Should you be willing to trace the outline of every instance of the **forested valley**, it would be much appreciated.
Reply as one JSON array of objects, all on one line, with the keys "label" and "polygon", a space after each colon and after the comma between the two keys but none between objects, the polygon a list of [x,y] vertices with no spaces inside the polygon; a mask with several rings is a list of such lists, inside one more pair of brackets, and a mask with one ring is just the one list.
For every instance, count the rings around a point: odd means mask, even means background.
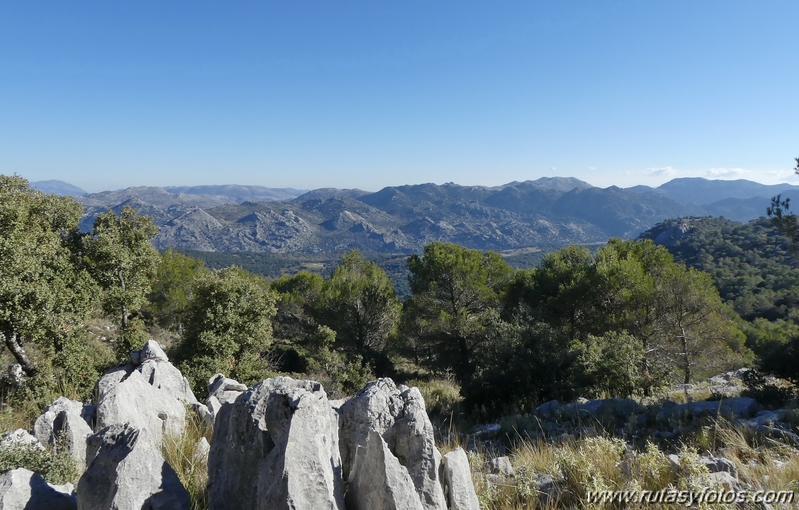
[{"label": "forested valley", "polygon": [[[3,247],[2,332],[6,346],[5,362],[16,362],[18,374],[4,376],[6,396],[35,394],[63,386],[85,398],[101,372],[153,337],[165,344],[199,395],[209,377],[219,371],[248,384],[278,373],[302,374],[320,381],[334,393],[347,394],[371,378],[389,376],[401,381],[444,379],[457,384],[467,415],[482,419],[529,411],[549,399],[570,400],[580,397],[649,395],[672,383],[690,383],[735,368],[771,361],[775,351],[784,359],[787,341],[797,335],[796,286],[799,274],[787,240],[764,219],[747,225],[709,217],[664,222],[635,240],[613,240],[593,251],[574,245],[546,254],[538,267],[515,270],[497,253],[467,249],[454,244],[434,242],[406,260],[409,294],[401,300],[385,271],[355,250],[343,255],[326,276],[303,269],[270,280],[235,266],[211,270],[200,261],[169,249],[160,254],[149,244],[157,229],[131,208],[99,215],[91,233],[78,233],[79,205],[70,199],[34,192],[21,177],[3,177]],[[104,325],[102,334],[92,333],[92,325]]]},{"label": "forested valley", "polygon": [[[610,421],[613,434],[630,434],[628,441],[662,440],[669,449],[691,421],[675,425],[657,409],[641,412],[643,402],[660,402],[675,386],[686,389],[715,375],[746,367],[750,394],[772,398],[768,406],[782,406],[795,397],[799,349],[799,271],[791,241],[766,218],[745,225],[720,218],[685,218],[665,221],[634,240],[611,239],[600,247],[570,246],[544,254],[535,267],[515,268],[499,254],[435,241],[408,257],[376,257],[353,250],[342,254],[328,271],[318,271],[323,259],[282,257],[270,278],[247,270],[248,253],[211,257],[214,265],[171,249],[160,252],[150,243],[158,231],[151,220],[130,207],[97,215],[90,233],[78,230],[83,207],[72,199],[34,191],[21,177],[0,176],[0,332],[6,348],[0,358],[3,404],[0,420],[5,430],[31,423],[58,395],[88,403],[102,374],[154,339],[161,344],[200,400],[208,397],[208,380],[220,373],[248,386],[281,374],[320,382],[331,399],[349,396],[377,377],[419,387],[443,444],[451,444],[482,422],[529,423],[565,402],[610,402],[631,408]],[[488,508],[516,508],[520,501],[539,501],[540,477],[531,493],[521,479],[502,491],[476,477],[481,502]],[[535,435],[515,426],[514,462],[525,462],[549,448],[573,460],[583,454],[584,443],[530,442]],[[611,458],[628,450],[607,436],[587,445],[601,446]],[[662,463],[666,458],[654,443],[641,443],[640,463],[646,454]],[[584,498],[585,481],[563,478],[575,497]],[[640,432],[647,421],[672,426],[676,432]],[[692,441],[710,453],[704,424]],[[9,469],[23,461],[0,456],[0,468]],[[395,274],[407,272],[406,286],[398,294]],[[535,421],[545,439],[555,423]],[[473,437],[470,441],[477,459],[486,453]],[[197,482],[196,497],[204,498],[204,482]],[[241,265],[218,263],[235,257]],[[381,265],[393,268],[394,281]],[[670,467],[669,476],[684,476]],[[680,457],[692,447],[680,446]]]}]

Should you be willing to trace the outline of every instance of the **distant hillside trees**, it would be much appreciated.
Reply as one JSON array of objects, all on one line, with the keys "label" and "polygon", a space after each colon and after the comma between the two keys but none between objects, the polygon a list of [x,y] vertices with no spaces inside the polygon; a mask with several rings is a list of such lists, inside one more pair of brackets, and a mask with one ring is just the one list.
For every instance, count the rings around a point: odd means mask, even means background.
[{"label": "distant hillside trees", "polygon": [[[795,384],[799,384],[799,335],[794,327],[789,341],[775,347],[764,355],[760,367],[765,372],[790,380]],[[772,225],[776,226],[790,241],[793,254],[795,255],[799,246],[799,218],[789,211],[789,198],[782,200],[780,194],[772,199],[772,205],[768,208],[767,213],[771,220]],[[799,175],[799,158],[796,158],[796,165],[795,172]],[[798,299],[791,303],[795,311]],[[796,319],[794,323],[799,323]]]},{"label": "distant hillside trees", "polygon": [[[790,198],[781,199],[781,195],[773,197],[771,205],[767,210],[767,216],[770,218],[773,225],[779,228],[782,233],[789,238],[795,249],[799,243],[799,218],[794,214],[790,212]],[[799,158],[795,158],[796,164],[795,173],[799,174]]]}]

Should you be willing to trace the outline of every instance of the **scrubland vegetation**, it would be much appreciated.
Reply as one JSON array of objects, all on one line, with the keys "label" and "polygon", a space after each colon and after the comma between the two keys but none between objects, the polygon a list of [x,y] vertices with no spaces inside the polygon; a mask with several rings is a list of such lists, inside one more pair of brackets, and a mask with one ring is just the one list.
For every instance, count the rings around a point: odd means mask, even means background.
[{"label": "scrubland vegetation", "polygon": [[[798,382],[799,316],[795,313],[794,284],[799,272],[787,253],[787,242],[765,223],[737,228],[730,237],[723,222],[709,221],[696,250],[679,243],[673,253],[649,240],[612,240],[594,251],[573,245],[545,255],[536,269],[514,269],[497,254],[434,241],[407,260],[409,297],[401,301],[385,271],[355,250],[343,255],[328,278],[305,270],[270,280],[233,266],[215,270],[173,250],[158,253],[149,242],[156,232],[151,222],[128,207],[99,215],[90,234],[77,231],[82,208],[73,200],[33,192],[22,178],[0,176],[0,333],[7,347],[0,363],[17,367],[1,379],[4,407],[0,419],[5,430],[26,427],[58,395],[88,401],[99,376],[151,337],[162,342],[201,400],[209,377],[219,371],[248,385],[279,374],[318,380],[333,399],[351,394],[377,376],[420,387],[444,449],[460,443],[469,448],[482,505],[491,509],[586,506],[586,490],[692,488],[707,474],[695,460],[700,452],[725,451],[750,487],[797,490],[799,455],[787,446],[751,434],[717,416],[694,426],[688,441],[676,446],[645,440],[634,445],[591,423],[584,434],[534,439],[515,426],[541,404],[553,399],[568,402],[579,398],[631,397],[654,403],[674,384],[690,384],[745,365]],[[182,438],[168,440],[165,455],[202,509],[205,474],[194,449],[200,437],[209,433],[197,419]],[[0,452],[0,471],[15,465],[44,466],[45,478],[61,483],[74,475],[55,449],[35,452]],[[516,474],[503,483],[492,483],[484,462],[499,451],[508,451]],[[782,406],[793,399],[792,385],[776,386],[752,375],[753,391],[769,392]],[[474,424],[497,421],[505,427],[488,445],[471,437]],[[547,495],[539,490],[541,474],[565,479],[566,490]],[[752,247],[738,253],[735,236],[742,236]],[[677,448],[677,465],[665,455],[668,448]],[[712,250],[732,254],[726,266]]]}]

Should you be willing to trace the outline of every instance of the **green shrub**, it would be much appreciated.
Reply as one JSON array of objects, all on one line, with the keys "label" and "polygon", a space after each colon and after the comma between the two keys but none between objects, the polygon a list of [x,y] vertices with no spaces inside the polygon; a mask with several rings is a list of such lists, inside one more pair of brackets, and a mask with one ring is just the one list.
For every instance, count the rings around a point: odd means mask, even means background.
[{"label": "green shrub", "polygon": [[48,482],[54,484],[74,483],[80,475],[77,465],[66,448],[58,446],[41,449],[35,445],[21,445],[0,446],[0,473],[5,473],[17,468],[25,468],[40,474]]}]

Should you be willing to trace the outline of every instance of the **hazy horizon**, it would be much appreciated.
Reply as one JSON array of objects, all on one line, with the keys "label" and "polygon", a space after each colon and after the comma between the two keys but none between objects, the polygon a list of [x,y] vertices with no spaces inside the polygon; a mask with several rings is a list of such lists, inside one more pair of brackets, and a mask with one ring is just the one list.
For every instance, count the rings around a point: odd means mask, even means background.
[{"label": "hazy horizon", "polygon": [[[111,191],[119,191],[131,188],[140,187],[158,187],[165,188],[184,187],[207,186],[261,186],[266,188],[279,189],[290,189],[296,191],[306,192],[318,189],[326,188],[349,189],[358,189],[368,192],[377,192],[386,187],[396,186],[432,184],[441,185],[450,184],[450,183],[461,186],[472,186],[495,187],[506,185],[516,181],[511,181],[497,185],[488,185],[476,183],[470,183],[466,184],[454,182],[440,183],[425,182],[409,183],[390,185],[375,189],[332,187],[328,186],[319,188],[309,188],[277,187],[258,184],[244,183],[236,183],[232,182],[211,184],[195,184],[191,183],[176,185],[161,186],[146,184],[131,186],[123,186],[119,188],[97,189],[87,189],[72,182],[65,181],[62,179],[44,179],[36,181],[28,179],[32,183],[42,183],[50,181],[54,181],[63,183],[78,187],[90,194]],[[597,186],[592,183],[579,179],[595,187],[604,188],[615,186],[622,188],[629,188],[639,185],[622,186],[617,184],[613,184],[606,186]],[[525,180],[533,181],[543,178],[571,178],[571,176],[555,175],[545,176]],[[794,186],[799,186],[799,182],[793,183],[788,182],[778,183],[758,183],[768,185],[779,185],[784,184]],[[708,179],[709,180],[717,180],[732,181],[743,180],[753,182],[759,182],[749,179]],[[663,184],[679,177],[676,177],[660,183]],[[700,178],[707,179],[705,177],[687,177],[690,178]],[[660,185],[651,187],[656,188]]]},{"label": "hazy horizon", "polygon": [[32,181],[63,180],[91,192],[135,186],[217,185],[227,183],[301,189],[330,187],[375,190],[388,186],[428,182],[491,186],[555,175],[571,176],[600,187],[657,186],[675,177],[741,178],[766,184],[797,183],[793,158],[799,156],[799,97],[794,90],[799,78],[799,46],[794,42],[799,3],[787,0],[760,3],[731,0],[652,2],[630,0],[491,3],[463,1],[379,3],[357,0],[343,4],[311,0],[301,3],[166,3],[147,0],[133,4],[79,0],[72,2],[0,2],[0,173],[21,175]]}]

